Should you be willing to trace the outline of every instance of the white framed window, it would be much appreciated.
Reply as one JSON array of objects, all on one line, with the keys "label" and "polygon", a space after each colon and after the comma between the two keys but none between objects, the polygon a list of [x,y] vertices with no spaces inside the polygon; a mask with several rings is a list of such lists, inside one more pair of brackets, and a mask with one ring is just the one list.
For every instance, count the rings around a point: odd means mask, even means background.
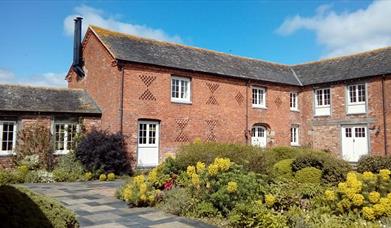
[{"label": "white framed window", "polygon": [[290,93],[290,109],[294,111],[297,111],[298,109],[298,93],[294,92]]},{"label": "white framed window", "polygon": [[299,127],[297,126],[292,126],[291,129],[291,145],[294,146],[298,146],[299,144]]},{"label": "white framed window", "polygon": [[10,155],[14,154],[14,151],[16,143],[16,122],[14,121],[0,121],[0,143],[1,141],[0,150],[0,156],[3,155]]},{"label": "white framed window", "polygon": [[323,88],[321,89],[316,89],[315,92],[315,115],[318,116],[327,116],[331,114],[331,92],[330,88]]},{"label": "white framed window", "polygon": [[55,150],[55,154],[59,155],[63,154],[67,154],[69,151],[74,149],[75,143],[75,138],[76,134],[80,131],[80,127],[79,124],[75,123],[55,123],[54,126],[54,136]]},{"label": "white framed window", "polygon": [[252,90],[252,106],[258,108],[266,108],[266,92],[265,88],[257,87],[253,87]]},{"label": "white framed window", "polygon": [[364,84],[357,84],[355,85],[348,85],[347,88],[347,113],[349,114],[353,114],[366,113],[366,85]]},{"label": "white framed window", "polygon": [[179,77],[173,76],[171,79],[171,101],[176,102],[186,103],[190,103],[191,101],[190,97],[191,93],[191,80],[188,78]]}]

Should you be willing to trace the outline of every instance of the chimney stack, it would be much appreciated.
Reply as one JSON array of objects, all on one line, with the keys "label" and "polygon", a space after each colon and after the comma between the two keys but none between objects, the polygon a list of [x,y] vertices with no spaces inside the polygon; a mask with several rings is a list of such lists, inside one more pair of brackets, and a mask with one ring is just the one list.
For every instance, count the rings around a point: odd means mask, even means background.
[{"label": "chimney stack", "polygon": [[84,18],[80,17],[77,17],[73,20],[75,21],[74,34],[74,47],[73,64],[72,64],[74,69],[78,75],[79,77],[83,77],[85,73],[84,74],[83,66],[83,62],[81,54],[81,47],[82,19]]}]

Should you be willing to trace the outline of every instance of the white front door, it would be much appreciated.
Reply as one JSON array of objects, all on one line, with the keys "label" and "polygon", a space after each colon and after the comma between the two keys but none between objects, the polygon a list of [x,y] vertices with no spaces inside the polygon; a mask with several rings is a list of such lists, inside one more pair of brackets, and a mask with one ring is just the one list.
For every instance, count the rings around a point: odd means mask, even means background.
[{"label": "white front door", "polygon": [[342,129],[342,151],[343,159],[350,162],[357,162],[360,158],[361,156],[369,154],[368,153],[368,134],[367,127],[365,126],[343,126]]},{"label": "white front door", "polygon": [[251,144],[254,146],[262,147],[262,148],[266,147],[266,128],[261,126],[254,126],[252,129],[252,130]]},{"label": "white front door", "polygon": [[138,126],[138,142],[137,165],[140,167],[153,167],[158,165],[159,159],[159,122],[149,121],[139,121]]}]

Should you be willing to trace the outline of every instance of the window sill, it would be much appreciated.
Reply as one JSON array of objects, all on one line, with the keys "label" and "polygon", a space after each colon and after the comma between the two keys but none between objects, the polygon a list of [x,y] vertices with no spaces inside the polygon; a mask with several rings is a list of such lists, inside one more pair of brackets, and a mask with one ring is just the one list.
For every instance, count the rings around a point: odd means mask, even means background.
[{"label": "window sill", "polygon": [[69,153],[69,151],[56,151],[52,154],[57,155],[65,155]]},{"label": "window sill", "polygon": [[185,104],[190,105],[193,103],[191,101],[187,101],[175,100],[171,100],[171,103],[180,104]]},{"label": "window sill", "polygon": [[347,113],[345,114],[349,116],[362,115],[367,114],[367,112],[361,112],[359,113]]},{"label": "window sill", "polygon": [[252,106],[252,108],[257,109],[262,109],[266,110],[268,108],[265,106]]},{"label": "window sill", "polygon": [[300,110],[296,109],[292,109],[291,107],[290,111],[295,112],[300,112]]},{"label": "window sill", "polygon": [[3,157],[16,156],[16,153],[14,152],[7,152],[1,151],[0,153],[0,157]]},{"label": "window sill", "polygon": [[289,144],[294,147],[300,147],[300,144],[294,143]]}]

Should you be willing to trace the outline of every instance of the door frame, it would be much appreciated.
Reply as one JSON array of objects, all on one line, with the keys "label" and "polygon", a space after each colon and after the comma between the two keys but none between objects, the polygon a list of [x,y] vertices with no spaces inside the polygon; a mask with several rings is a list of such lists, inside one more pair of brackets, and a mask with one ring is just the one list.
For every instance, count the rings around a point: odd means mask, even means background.
[{"label": "door frame", "polygon": [[[251,128],[251,133],[250,142],[252,146],[257,146],[261,148],[266,148],[267,146],[267,139],[268,141],[267,137],[268,129],[266,126],[258,124],[254,124]],[[253,145],[252,142],[253,135],[252,137],[254,127],[255,128],[260,128],[264,129],[264,131],[265,145],[266,146],[262,147],[258,145]],[[258,138],[262,138],[260,137],[255,137]]]},{"label": "door frame", "polygon": [[[371,138],[370,134],[369,123],[365,122],[366,123],[359,122],[357,123],[346,123],[340,124],[340,128],[339,132],[340,136],[340,155],[343,160],[343,138],[342,131],[344,127],[355,127],[362,126],[366,128],[367,144],[368,155],[371,155]],[[353,135],[353,132],[352,133]]]},{"label": "door frame", "polygon": [[[161,156],[160,149],[160,142],[161,122],[160,120],[148,119],[139,119],[137,120],[136,135],[137,135],[136,140],[137,140],[136,145],[136,168],[152,168],[157,166],[158,165],[159,165],[160,159],[160,154]],[[140,166],[138,162],[139,152],[139,137],[140,123],[145,123],[149,124],[152,123],[156,123],[158,127],[158,131],[156,135],[157,141],[156,145],[158,150],[157,157],[158,155],[158,163],[156,166]]]}]

